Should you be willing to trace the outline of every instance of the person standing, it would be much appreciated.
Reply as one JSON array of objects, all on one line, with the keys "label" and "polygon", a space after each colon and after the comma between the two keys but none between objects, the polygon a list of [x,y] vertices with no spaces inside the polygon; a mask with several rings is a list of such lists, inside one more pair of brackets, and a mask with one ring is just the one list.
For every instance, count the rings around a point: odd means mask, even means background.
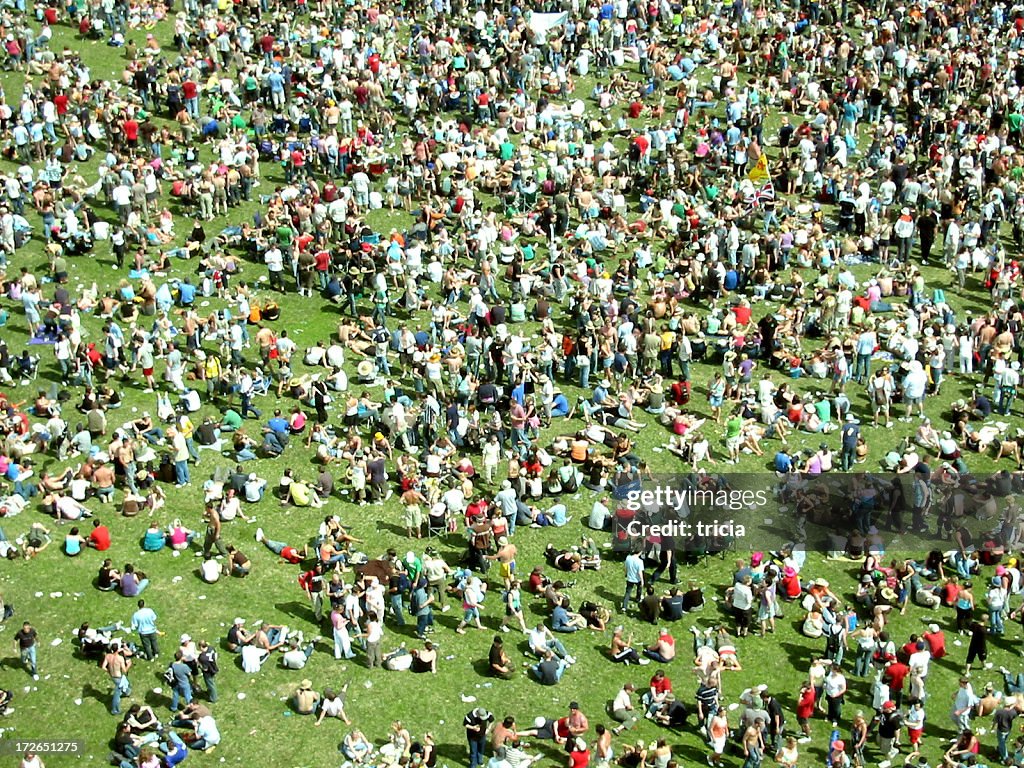
[{"label": "person standing", "polygon": [[30,622],[24,621],[22,628],[15,634],[15,647],[19,651],[21,662],[32,676],[34,680],[39,680],[37,665],[37,652],[38,636],[37,632]]},{"label": "person standing", "polygon": [[173,677],[171,702],[170,709],[174,712],[179,711],[179,704],[182,700],[186,706],[191,705],[193,695],[191,683],[191,669],[184,659],[183,652],[179,649],[175,654],[175,659],[168,668]]},{"label": "person standing", "polygon": [[846,421],[841,430],[841,467],[842,471],[847,472],[852,468],[856,457],[856,450],[858,441],[860,434],[859,422],[853,414],[847,414]]},{"label": "person standing", "polygon": [[309,600],[314,617],[318,626],[322,623],[323,617],[324,570],[322,564],[318,562],[313,569],[303,574],[300,578],[300,582]]},{"label": "person standing", "polygon": [[127,675],[132,661],[121,653],[120,644],[112,645],[104,657],[101,668],[108,673],[113,684],[113,689],[110,713],[114,715],[120,715],[120,705],[122,696],[131,695],[131,686]]},{"label": "person standing", "polygon": [[624,566],[625,574],[625,589],[622,604],[623,612],[628,611],[630,604],[630,597],[633,593],[637,602],[641,601],[643,593],[644,579],[644,562],[642,556],[639,552],[633,552],[626,557]]},{"label": "person standing", "polygon": [[366,644],[366,653],[367,667],[372,670],[383,665],[381,647],[384,631],[382,622],[376,613],[370,612],[367,616],[366,630],[363,634]]},{"label": "person standing", "polygon": [[138,610],[132,615],[131,628],[139,634],[141,649],[141,656],[148,660],[153,660],[159,657],[157,618],[157,614],[150,608],[146,606],[145,600],[140,599],[137,604]]},{"label": "person standing", "polygon": [[1013,729],[1013,723],[1020,713],[1014,706],[1003,705],[993,713],[994,728],[996,733],[997,741],[997,750],[1000,760],[1003,764],[1007,764],[1009,760],[1009,752],[1007,747],[1007,743]]},{"label": "person standing", "polygon": [[488,725],[494,721],[494,715],[486,709],[478,707],[473,710],[464,717],[463,723],[469,748],[469,768],[480,768],[484,762],[484,753],[487,742]]},{"label": "person standing", "polygon": [[846,680],[839,665],[833,664],[830,671],[824,679],[823,690],[827,706],[827,718],[836,728],[841,718],[843,704],[847,687]]},{"label": "person standing", "polygon": [[170,440],[173,450],[173,457],[176,487],[181,488],[187,486],[190,482],[190,475],[188,465],[188,461],[190,456],[186,439],[183,433],[174,427],[169,427],[166,433],[166,437]]},{"label": "person standing", "polygon": [[743,739],[743,747],[745,759],[743,764],[743,768],[760,768],[765,747],[763,735],[764,719],[758,718],[745,731]]},{"label": "person standing", "polygon": [[218,698],[218,693],[216,683],[216,676],[219,672],[218,657],[216,650],[205,640],[200,642],[200,653],[197,660],[200,672],[202,676],[204,685],[206,687],[208,700],[212,703],[216,702]]},{"label": "person standing", "polygon": [[215,507],[212,503],[207,503],[203,516],[207,526],[202,551],[196,553],[196,556],[201,556],[209,560],[212,556],[213,549],[217,550],[218,556],[223,557],[227,556],[227,550],[221,539],[221,532],[222,526],[219,515]]}]

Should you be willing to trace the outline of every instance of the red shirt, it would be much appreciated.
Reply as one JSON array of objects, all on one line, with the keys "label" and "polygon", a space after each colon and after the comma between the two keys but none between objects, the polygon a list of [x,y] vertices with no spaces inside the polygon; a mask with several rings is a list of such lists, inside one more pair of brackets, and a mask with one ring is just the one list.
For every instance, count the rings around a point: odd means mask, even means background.
[{"label": "red shirt", "polygon": [[302,562],[302,557],[298,551],[292,546],[285,546],[281,551],[280,556],[289,563],[294,564],[298,564]]},{"label": "red shirt", "polygon": [[811,718],[814,712],[815,700],[815,692],[813,688],[809,688],[802,693],[796,707],[796,714],[798,718],[805,719]]},{"label": "red shirt", "polygon": [[579,751],[575,751],[570,752],[570,759],[572,764],[572,768],[587,768],[590,760],[590,754],[589,750]]},{"label": "red shirt", "polygon": [[139,123],[134,120],[130,119],[125,121],[124,122],[122,128],[127,139],[133,141],[138,139],[139,131]]},{"label": "red shirt", "polygon": [[275,39],[273,35],[267,34],[260,39],[260,43],[261,49],[264,53],[272,52],[274,47]]},{"label": "red shirt", "polygon": [[104,551],[109,549],[111,545],[111,535],[109,530],[105,525],[101,525],[94,528],[90,534],[88,539],[92,546],[98,551]]},{"label": "red shirt", "polygon": [[182,85],[182,94],[185,99],[190,99],[198,96],[198,83],[187,79]]},{"label": "red shirt", "polygon": [[734,306],[732,310],[736,318],[737,325],[745,325],[750,321],[751,313],[751,308],[746,306]]},{"label": "red shirt", "polygon": [[669,678],[667,676],[659,680],[657,677],[652,677],[650,683],[650,687],[655,694],[664,694],[672,691],[672,684]]},{"label": "red shirt", "polygon": [[884,674],[884,679],[888,681],[890,691],[894,693],[902,690],[906,676],[910,673],[910,668],[901,662],[896,662],[887,667]]},{"label": "red shirt", "polygon": [[795,575],[791,577],[783,577],[780,583],[783,593],[786,597],[793,598],[798,597],[802,591],[798,575]]},{"label": "red shirt", "polygon": [[942,658],[946,655],[945,638],[941,631],[936,633],[926,633],[921,636],[928,644],[932,659],[938,659]]},{"label": "red shirt", "polygon": [[63,115],[67,113],[68,109],[69,97],[65,94],[61,93],[54,97],[53,101],[58,115]]}]

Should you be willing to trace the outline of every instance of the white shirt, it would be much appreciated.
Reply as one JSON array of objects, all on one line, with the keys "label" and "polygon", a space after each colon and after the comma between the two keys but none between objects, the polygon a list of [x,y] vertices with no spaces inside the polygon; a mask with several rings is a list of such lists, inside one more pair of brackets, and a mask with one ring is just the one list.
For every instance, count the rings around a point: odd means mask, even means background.
[{"label": "white shirt", "polygon": [[201,574],[204,581],[208,583],[214,583],[218,581],[221,574],[221,563],[212,558],[203,562],[201,566]]}]

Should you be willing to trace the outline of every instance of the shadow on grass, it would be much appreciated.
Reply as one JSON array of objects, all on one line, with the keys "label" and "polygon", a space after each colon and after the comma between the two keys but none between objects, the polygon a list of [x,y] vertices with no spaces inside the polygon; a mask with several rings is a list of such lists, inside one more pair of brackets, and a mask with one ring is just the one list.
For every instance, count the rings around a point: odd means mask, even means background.
[{"label": "shadow on grass", "polygon": [[312,608],[304,603],[293,601],[283,603],[275,603],[275,609],[289,616],[302,620],[317,623]]}]

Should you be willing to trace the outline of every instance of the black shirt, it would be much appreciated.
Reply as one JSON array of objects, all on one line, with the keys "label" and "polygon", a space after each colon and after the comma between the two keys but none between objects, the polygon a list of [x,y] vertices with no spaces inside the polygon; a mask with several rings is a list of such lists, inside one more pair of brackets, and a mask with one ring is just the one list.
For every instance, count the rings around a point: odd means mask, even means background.
[{"label": "black shirt", "polygon": [[489,653],[489,663],[492,673],[497,673],[497,668],[500,667],[506,666],[504,657],[503,648],[500,646],[492,644]]},{"label": "black shirt", "polygon": [[684,614],[683,604],[684,600],[683,595],[674,595],[662,599],[661,603],[662,617],[668,620],[680,620]]},{"label": "black shirt", "polygon": [[559,662],[553,658],[551,659],[546,659],[540,662],[537,667],[537,675],[540,682],[545,685],[555,685],[557,682],[557,674],[559,667]]},{"label": "black shirt", "polygon": [[36,644],[37,634],[36,630],[30,627],[26,630],[24,627],[16,633],[15,638],[18,643],[21,650],[26,650]]}]

